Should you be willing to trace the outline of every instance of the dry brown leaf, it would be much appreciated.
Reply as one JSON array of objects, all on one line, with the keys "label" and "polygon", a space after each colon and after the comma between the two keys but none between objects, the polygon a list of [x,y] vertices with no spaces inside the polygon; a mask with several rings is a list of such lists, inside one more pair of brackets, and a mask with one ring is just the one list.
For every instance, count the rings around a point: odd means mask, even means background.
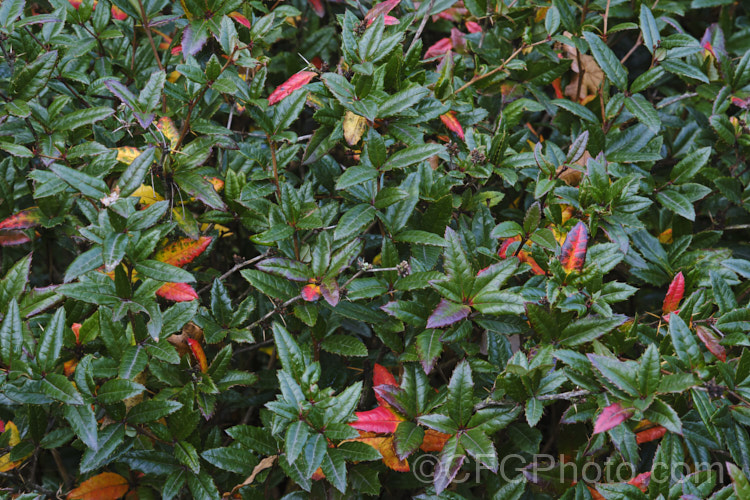
[{"label": "dry brown leaf", "polygon": [[230,493],[226,493],[222,496],[225,498],[230,498],[235,492],[241,488],[252,484],[257,475],[264,470],[272,467],[274,463],[278,457],[278,455],[273,455],[265,458],[260,461],[258,465],[256,465],[251,474],[244,482],[235,486]]},{"label": "dry brown leaf", "polygon": [[203,330],[194,323],[189,321],[182,329],[182,332],[178,335],[172,335],[167,339],[177,350],[180,356],[187,354],[190,350],[187,339],[191,338],[201,343],[203,339]]},{"label": "dry brown leaf", "polygon": [[[580,54],[580,61],[583,71],[579,68],[578,61],[578,52],[575,47],[565,44],[561,44],[563,57],[572,60],[571,70],[575,73],[569,84],[564,88],[563,94],[575,102],[583,104],[590,102],[596,95],[600,86],[603,81],[605,76],[602,70],[591,55],[585,54]],[[580,86],[580,93],[578,90],[581,73],[583,74],[583,79]],[[568,31],[563,34],[570,39],[572,36]]]}]

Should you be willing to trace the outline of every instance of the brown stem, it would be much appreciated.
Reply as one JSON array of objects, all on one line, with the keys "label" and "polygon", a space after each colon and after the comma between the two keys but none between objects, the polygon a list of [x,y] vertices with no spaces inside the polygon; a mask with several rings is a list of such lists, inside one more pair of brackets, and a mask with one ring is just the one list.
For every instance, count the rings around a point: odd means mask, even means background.
[{"label": "brown stem", "polygon": [[278,172],[278,167],[276,155],[275,145],[270,136],[266,135],[269,147],[271,153],[272,165],[275,187],[276,185],[276,190],[279,201],[281,204],[281,193],[279,177]]},{"label": "brown stem", "polygon": [[523,44],[517,49],[505,60],[497,67],[486,73],[480,75],[476,75],[468,82],[455,91],[455,94],[458,94],[475,83],[491,76],[503,70],[507,65],[511,61],[517,57],[517,55],[527,48],[533,47],[542,43],[547,43],[546,39],[527,45],[528,44]]},{"label": "brown stem", "polygon": [[162,64],[155,44],[153,40],[149,23],[142,0],[138,0],[138,3],[140,11],[142,24],[145,30],[151,47],[158,66],[161,71],[165,70]]},{"label": "brown stem", "polygon": [[[218,278],[221,281],[225,279],[232,274],[265,258],[269,255],[268,252],[265,253],[248,260],[242,262],[237,264]],[[198,291],[198,294],[201,294],[207,291],[211,288],[211,285],[207,285]]]}]

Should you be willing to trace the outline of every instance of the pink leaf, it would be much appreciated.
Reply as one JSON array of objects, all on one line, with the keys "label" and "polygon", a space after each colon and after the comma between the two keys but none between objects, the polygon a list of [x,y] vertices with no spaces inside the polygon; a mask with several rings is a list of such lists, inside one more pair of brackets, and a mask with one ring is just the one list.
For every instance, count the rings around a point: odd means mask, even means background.
[{"label": "pink leaf", "polygon": [[[387,14],[400,3],[400,0],[386,0],[379,3],[372,8],[368,12],[365,17],[368,26],[373,22],[381,15],[385,15]],[[395,23],[398,23],[397,19]]]},{"label": "pink leaf", "polygon": [[605,432],[616,427],[631,417],[635,412],[631,409],[624,409],[620,403],[614,403],[604,409],[597,419],[594,428],[594,434]]},{"label": "pink leaf", "polygon": [[464,319],[470,314],[471,310],[469,306],[452,302],[443,298],[429,318],[427,324],[427,328],[439,328],[450,325]]},{"label": "pink leaf", "polygon": [[451,38],[445,38],[441,39],[430,47],[427,50],[424,57],[425,60],[440,56],[445,54],[452,49],[453,45]]},{"label": "pink leaf", "polygon": [[707,328],[699,324],[696,328],[697,335],[711,353],[718,359],[723,362],[726,362],[726,350],[719,342],[720,340]]},{"label": "pink leaf", "polygon": [[350,422],[349,425],[356,429],[369,432],[384,433],[394,433],[398,425],[404,419],[386,407],[380,406],[375,409],[363,412],[354,412],[358,419],[354,422]]}]

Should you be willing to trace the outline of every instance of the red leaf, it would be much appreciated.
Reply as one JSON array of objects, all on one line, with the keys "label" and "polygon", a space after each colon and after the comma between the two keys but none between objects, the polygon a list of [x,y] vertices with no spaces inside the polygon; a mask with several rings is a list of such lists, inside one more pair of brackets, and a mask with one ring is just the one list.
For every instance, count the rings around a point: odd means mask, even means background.
[{"label": "red leaf", "polygon": [[19,245],[32,241],[27,234],[21,231],[0,231],[0,246],[12,246]]},{"label": "red leaf", "polygon": [[387,407],[380,406],[375,409],[363,412],[355,412],[357,420],[348,424],[354,428],[363,431],[381,433],[394,433],[399,423],[404,419]]},{"label": "red leaf", "polygon": [[439,116],[442,122],[450,131],[455,133],[459,137],[464,141],[464,132],[462,127],[460,123],[456,117],[455,112],[451,111]]},{"label": "red leaf", "polygon": [[482,30],[481,26],[477,23],[472,21],[466,21],[465,25],[467,29],[470,33],[478,33],[482,31]]},{"label": "red leaf", "polygon": [[202,373],[206,373],[208,369],[208,365],[206,356],[204,351],[202,347],[198,341],[192,338],[188,337],[187,341],[193,355],[198,362]]},{"label": "red leaf", "polygon": [[[539,275],[545,275],[546,273],[526,251],[520,251],[517,256],[520,262],[525,262],[529,264],[533,273]],[[498,252],[499,256],[504,259],[508,257],[508,249],[513,243],[521,240],[521,236],[515,236],[515,237],[506,239],[502,244]],[[527,241],[527,245],[531,242]]]},{"label": "red leaf", "polygon": [[309,83],[316,74],[315,72],[309,71],[301,71],[292,76],[285,82],[276,88],[268,98],[269,106],[275,104],[291,94],[291,93]]},{"label": "red leaf", "polygon": [[323,5],[321,0],[309,0],[309,2],[313,10],[316,14],[317,16],[322,18],[325,14],[325,9]]},{"label": "red leaf", "polygon": [[719,339],[715,336],[711,330],[701,325],[696,327],[697,335],[711,353],[718,359],[723,362],[726,362],[726,349],[719,343]]},{"label": "red leaf", "polygon": [[168,300],[179,302],[188,302],[197,299],[198,296],[194,289],[187,283],[166,283],[157,290],[156,294]]},{"label": "red leaf", "polygon": [[673,279],[669,287],[663,303],[663,315],[667,316],[671,313],[677,311],[679,304],[683,297],[684,293],[685,283],[683,274],[680,271]]},{"label": "red leaf", "polygon": [[614,403],[604,409],[597,419],[594,428],[594,434],[596,434],[610,430],[616,427],[631,417],[635,412],[631,409],[624,409],[620,403]]},{"label": "red leaf", "polygon": [[652,428],[636,433],[636,440],[637,444],[641,444],[653,441],[659,439],[664,436],[667,431],[667,429],[661,426],[657,426]]},{"label": "red leaf", "polygon": [[245,16],[238,12],[233,12],[227,15],[244,26],[249,29],[251,28],[251,24],[250,22]]},{"label": "red leaf", "polygon": [[645,472],[638,475],[634,478],[629,481],[628,480],[628,484],[635,486],[645,493],[648,488],[650,482],[650,478],[651,472]]},{"label": "red leaf", "polygon": [[443,38],[428,48],[425,54],[424,59],[430,59],[439,56],[443,55],[451,50],[453,46],[453,43],[450,38]]},{"label": "red leaf", "polygon": [[587,228],[583,222],[579,222],[568,234],[563,245],[560,260],[565,271],[569,273],[573,271],[580,272],[583,268],[585,261],[589,236]]},{"label": "red leaf", "polygon": [[69,500],[106,500],[119,498],[126,494],[129,489],[129,485],[127,479],[115,473],[109,472],[103,472],[85,481],[77,488],[71,491],[66,498]]},{"label": "red leaf", "polygon": [[376,399],[381,406],[388,407],[389,405],[381,396],[377,388],[384,386],[390,386],[397,387],[398,385],[393,375],[383,366],[376,363],[373,372],[373,387]]},{"label": "red leaf", "polygon": [[[365,20],[368,26],[373,22],[381,15],[387,14],[400,3],[400,0],[385,0],[372,7],[365,16]],[[398,20],[395,22],[398,23]]]},{"label": "red leaf", "polygon": [[311,284],[305,285],[301,291],[301,295],[304,300],[310,302],[316,301],[321,295],[321,290],[320,286],[312,283]]},{"label": "red leaf", "polygon": [[212,237],[203,236],[196,240],[188,238],[183,238],[172,243],[164,247],[155,254],[154,259],[163,262],[179,267],[181,267],[191,262],[197,257],[202,254],[212,241]]},{"label": "red leaf", "polygon": [[39,211],[36,207],[33,207],[19,212],[12,215],[0,222],[0,230],[19,229],[27,229],[38,225],[41,217]]}]

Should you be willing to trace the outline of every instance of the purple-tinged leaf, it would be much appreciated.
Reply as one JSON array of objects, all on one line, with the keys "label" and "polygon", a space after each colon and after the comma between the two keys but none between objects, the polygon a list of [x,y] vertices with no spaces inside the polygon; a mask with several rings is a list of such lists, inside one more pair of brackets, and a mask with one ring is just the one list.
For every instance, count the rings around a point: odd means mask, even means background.
[{"label": "purple-tinged leaf", "polygon": [[440,458],[435,467],[434,482],[433,484],[437,494],[439,494],[449,486],[455,477],[466,459],[463,454],[459,454],[457,449],[458,443],[457,437],[454,436],[449,439],[440,455]]},{"label": "purple-tinged leaf", "polygon": [[133,111],[137,111],[137,100],[127,87],[123,85],[118,81],[113,79],[109,79],[104,82],[104,84],[110,92],[123,102],[127,107]]},{"label": "purple-tinged leaf", "polygon": [[429,374],[435,363],[439,357],[443,348],[441,340],[443,331],[438,330],[427,330],[416,336],[416,350],[425,373]]},{"label": "purple-tinged leaf", "polygon": [[192,23],[191,25],[186,26],[183,32],[181,45],[183,54],[186,56],[193,56],[199,52],[207,40],[207,35],[206,30],[199,25],[197,30]]},{"label": "purple-tinged leaf", "polygon": [[605,408],[604,409],[597,419],[594,428],[594,434],[598,434],[613,429],[628,419],[634,414],[634,410],[624,408],[619,402],[611,405]]},{"label": "purple-tinged leaf", "polygon": [[467,318],[471,311],[469,306],[452,302],[443,298],[428,319],[427,328],[439,328],[447,326]]},{"label": "purple-tinged leaf", "polygon": [[133,113],[140,126],[144,129],[146,129],[150,126],[153,121],[155,117],[154,113],[143,113],[136,111]]},{"label": "purple-tinged leaf", "polygon": [[337,305],[339,301],[339,288],[338,284],[335,279],[330,279],[323,282],[320,287],[323,298],[333,307]]}]

